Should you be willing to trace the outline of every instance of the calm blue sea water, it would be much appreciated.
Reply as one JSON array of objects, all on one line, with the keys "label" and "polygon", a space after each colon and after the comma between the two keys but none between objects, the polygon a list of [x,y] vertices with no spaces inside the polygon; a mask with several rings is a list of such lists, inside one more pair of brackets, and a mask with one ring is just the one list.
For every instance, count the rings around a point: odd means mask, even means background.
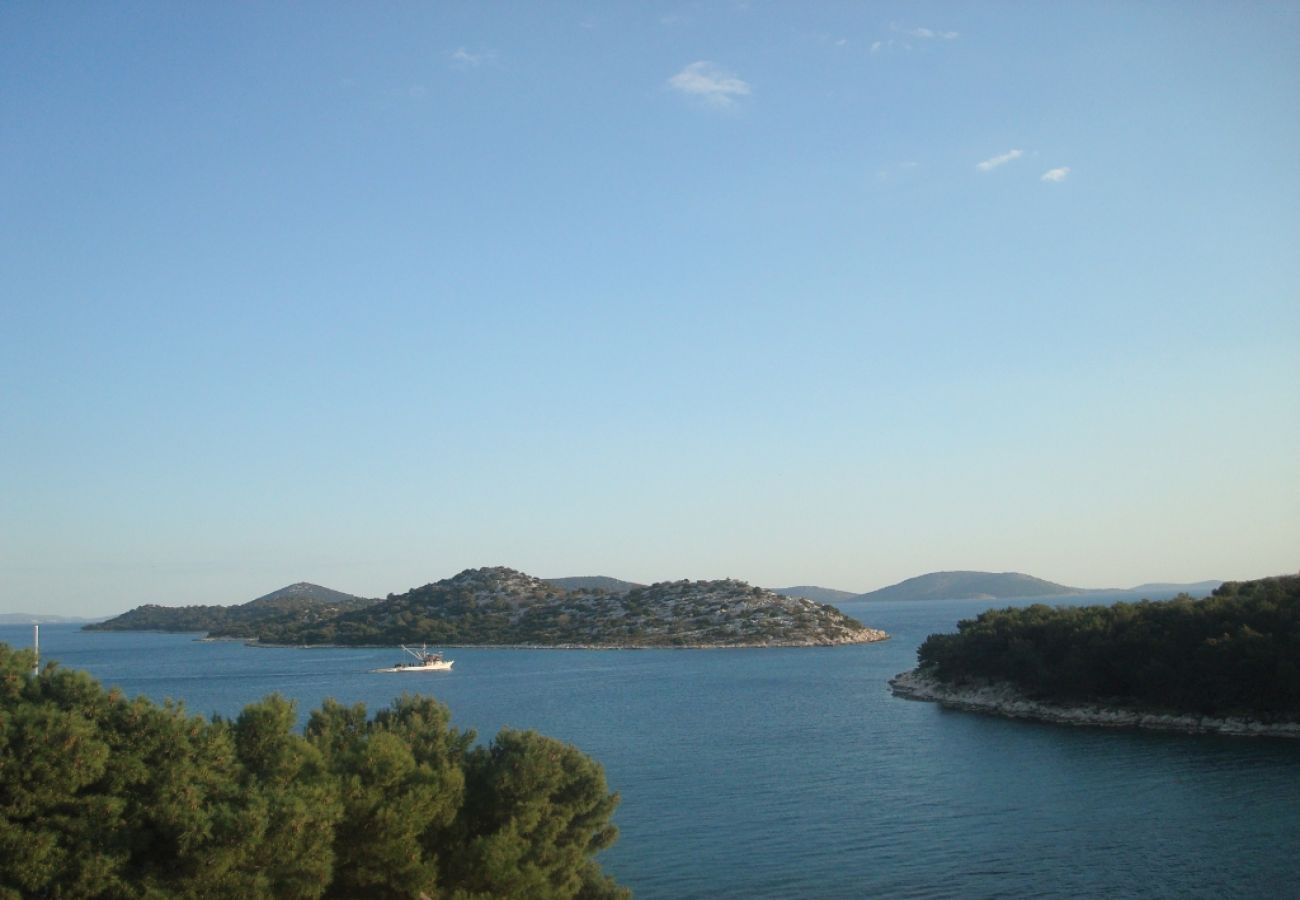
[{"label": "calm blue sea water", "polygon": [[[136,695],[181,699],[193,713],[235,715],[244,704],[274,691],[295,699],[304,714],[327,697],[379,707],[405,689],[422,689],[448,703],[456,724],[488,737],[503,725],[533,729],[574,743],[604,763],[611,786],[622,794],[619,843],[602,857],[604,867],[643,898],[716,897],[1300,896],[1300,743],[1107,731],[1013,722],[892,698],[885,680],[912,665],[920,640],[984,609],[982,602],[847,605],[845,611],[895,636],[884,644],[824,649],[702,651],[548,651],[457,649],[450,675],[376,676],[365,670],[397,660],[397,650],[248,648],[235,643],[201,643],[186,635],[84,633],[71,626],[43,626],[42,654]],[[0,627],[0,641],[29,646],[30,627]]]}]

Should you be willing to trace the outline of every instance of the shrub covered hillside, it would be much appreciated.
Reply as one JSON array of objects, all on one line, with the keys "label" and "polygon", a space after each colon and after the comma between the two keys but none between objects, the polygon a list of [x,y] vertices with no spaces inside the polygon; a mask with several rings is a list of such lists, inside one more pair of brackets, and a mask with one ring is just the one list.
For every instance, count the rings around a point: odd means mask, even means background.
[{"label": "shrub covered hillside", "polygon": [[[734,580],[662,582],[617,593],[583,586],[569,590],[507,567],[483,567],[394,596],[366,607],[316,621],[267,620],[256,625],[257,638],[265,643],[292,644],[388,645],[417,642],[458,645],[496,645],[638,647],[729,646],[813,646],[882,640],[888,635],[863,625],[832,606],[784,596]],[[218,629],[213,636],[228,636]]]},{"label": "shrub covered hillside", "polygon": [[958,634],[931,635],[917,651],[921,669],[948,684],[980,678],[1012,682],[1034,698],[1065,701],[1103,699],[1209,715],[1243,714],[1273,718],[1300,719],[1300,576],[1284,576],[1253,581],[1225,583],[1209,597],[1198,601],[1185,595],[1166,602],[1117,603],[1111,606],[1053,607],[1036,605],[1020,609],[992,610],[958,624]]},{"label": "shrub covered hillside", "polygon": [[503,730],[489,746],[474,747],[474,734],[450,729],[448,710],[433,699],[405,696],[370,719],[363,708],[329,703],[311,715],[305,734],[296,733],[294,705],[275,696],[248,707],[234,721],[193,717],[175,705],[160,706],[103,689],[85,674],[47,666],[38,678],[31,675],[32,655],[0,645],[0,898],[53,897],[351,898],[614,897],[627,895],[600,871],[593,854],[615,840],[610,819],[618,798],[608,792],[601,766],[572,747],[531,732]]}]

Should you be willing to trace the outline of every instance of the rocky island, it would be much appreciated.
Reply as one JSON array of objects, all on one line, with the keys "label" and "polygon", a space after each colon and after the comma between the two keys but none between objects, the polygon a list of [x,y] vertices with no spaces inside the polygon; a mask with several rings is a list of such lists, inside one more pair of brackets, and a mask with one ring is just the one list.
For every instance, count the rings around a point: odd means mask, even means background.
[{"label": "rocky island", "polygon": [[210,638],[241,639],[268,645],[389,645],[421,642],[442,645],[617,648],[622,647],[714,647],[813,646],[871,642],[887,639],[885,632],[869,628],[832,606],[751,586],[739,580],[677,581],[645,585],[597,576],[541,579],[503,566],[464,570],[456,576],[379,599],[365,599],[303,582],[236,606],[142,606],[107,621],[86,626],[87,630],[137,630],[206,632]]},{"label": "rocky island", "polygon": [[453,577],[419,587],[368,606],[316,622],[263,621],[257,625],[255,636],[260,643],[302,645],[306,644],[379,645],[420,642],[442,645],[620,648],[641,647],[757,647],[830,645],[878,641],[888,637],[829,606],[779,594],[735,580],[664,582],[617,591],[581,586],[570,589],[503,566],[466,570]]},{"label": "rocky island", "polygon": [[1038,604],[1020,609],[991,610],[959,624],[957,634],[933,634],[918,648],[918,669],[898,675],[889,683],[895,695],[978,712],[1068,724],[1300,738],[1300,576],[1283,576],[1246,582],[1227,582],[1201,601],[1186,595],[1167,601],[1053,608]]},{"label": "rocky island", "polygon": [[306,582],[299,582],[264,595],[246,603],[231,606],[213,605],[196,605],[173,607],[151,604],[142,605],[113,618],[83,626],[84,631],[143,631],[220,633],[232,637],[253,637],[260,624],[269,622],[305,624],[331,618],[341,613],[366,607],[379,601],[358,597]]}]

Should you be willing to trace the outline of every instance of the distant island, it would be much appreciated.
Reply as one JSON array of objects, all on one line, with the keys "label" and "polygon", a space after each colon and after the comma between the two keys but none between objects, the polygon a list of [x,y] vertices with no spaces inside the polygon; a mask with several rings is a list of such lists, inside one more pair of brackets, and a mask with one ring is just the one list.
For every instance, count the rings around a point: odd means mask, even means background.
[{"label": "distant island", "polygon": [[990,600],[1061,596],[1088,593],[1085,589],[1067,586],[1015,572],[996,573],[975,571],[945,571],[930,573],[908,579],[893,585],[852,597],[856,601],[898,601],[983,599]]},{"label": "distant island", "polygon": [[802,598],[785,596],[735,580],[666,582],[612,591],[600,586],[617,580],[596,578],[543,580],[503,566],[466,570],[452,577],[376,601],[345,597],[325,602],[298,594],[271,604],[265,597],[241,606],[169,608],[147,605],[89,629],[96,630],[206,630],[211,638],[238,638],[276,645],[388,645],[417,642],[444,645],[622,648],[627,647],[701,647],[810,646],[873,642],[887,638],[884,632],[867,627],[833,607]]},{"label": "distant island", "polygon": [[891,680],[892,691],[905,698],[935,701],[948,706],[1008,716],[1087,725],[1130,726],[1194,732],[1273,735],[1300,738],[1300,576],[1281,576],[1252,581],[1224,583],[1204,600],[1185,595],[1168,601],[1054,608],[1043,605],[989,611],[959,623],[957,634],[931,634],[918,650],[918,667]]},{"label": "distant island", "polygon": [[802,585],[782,588],[772,588],[773,592],[787,596],[805,598],[818,603],[829,604],[838,603],[854,599],[856,595],[852,592],[810,585]]},{"label": "distant island", "polygon": [[47,624],[79,624],[95,622],[99,619],[83,617],[17,612],[19,613],[0,613],[0,625]]},{"label": "distant island", "polygon": [[[1089,594],[1113,600],[1166,599],[1182,593],[1204,596],[1224,582],[1216,580],[1191,583],[1148,583],[1129,588],[1083,588],[1064,585],[1016,572],[942,571],[917,576],[871,592],[836,598],[824,602],[955,600],[1001,600],[1066,597]],[[830,589],[813,588],[818,591],[826,591]]]},{"label": "distant island", "polygon": [[344,612],[363,608],[380,601],[354,596],[306,582],[299,582],[264,595],[246,603],[232,606],[204,605],[169,607],[153,604],[143,605],[116,617],[84,626],[83,631],[106,631],[220,632],[229,636],[253,637],[261,624],[270,622],[306,624],[330,618]]}]

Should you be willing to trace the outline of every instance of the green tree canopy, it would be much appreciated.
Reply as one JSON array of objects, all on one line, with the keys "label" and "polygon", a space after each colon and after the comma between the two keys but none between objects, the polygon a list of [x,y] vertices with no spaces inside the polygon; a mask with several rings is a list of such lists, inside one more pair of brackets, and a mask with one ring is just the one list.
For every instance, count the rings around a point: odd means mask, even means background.
[{"label": "green tree canopy", "polygon": [[85,674],[47,665],[39,677],[31,676],[32,654],[0,645],[0,897],[388,898],[617,897],[628,894],[602,873],[593,856],[615,839],[611,816],[619,798],[608,791],[601,766],[575,748],[531,732],[503,731],[488,746],[475,746],[475,735],[450,728],[448,709],[428,697],[404,696],[371,718],[362,707],[326,702],[298,734],[294,704],[276,695],[246,707],[235,720],[191,716],[178,704],[159,705],[103,689]]},{"label": "green tree canopy", "polygon": [[1117,603],[1111,606],[1050,607],[1042,605],[988,611],[958,624],[958,633],[930,635],[917,651],[920,666],[944,682],[957,683],[977,678],[1011,682],[1038,699],[1082,700],[1103,699],[1210,715],[1244,715],[1300,720],[1300,576],[1283,576],[1252,581],[1225,583],[1209,597],[1197,601],[1186,595],[1164,602]]}]

